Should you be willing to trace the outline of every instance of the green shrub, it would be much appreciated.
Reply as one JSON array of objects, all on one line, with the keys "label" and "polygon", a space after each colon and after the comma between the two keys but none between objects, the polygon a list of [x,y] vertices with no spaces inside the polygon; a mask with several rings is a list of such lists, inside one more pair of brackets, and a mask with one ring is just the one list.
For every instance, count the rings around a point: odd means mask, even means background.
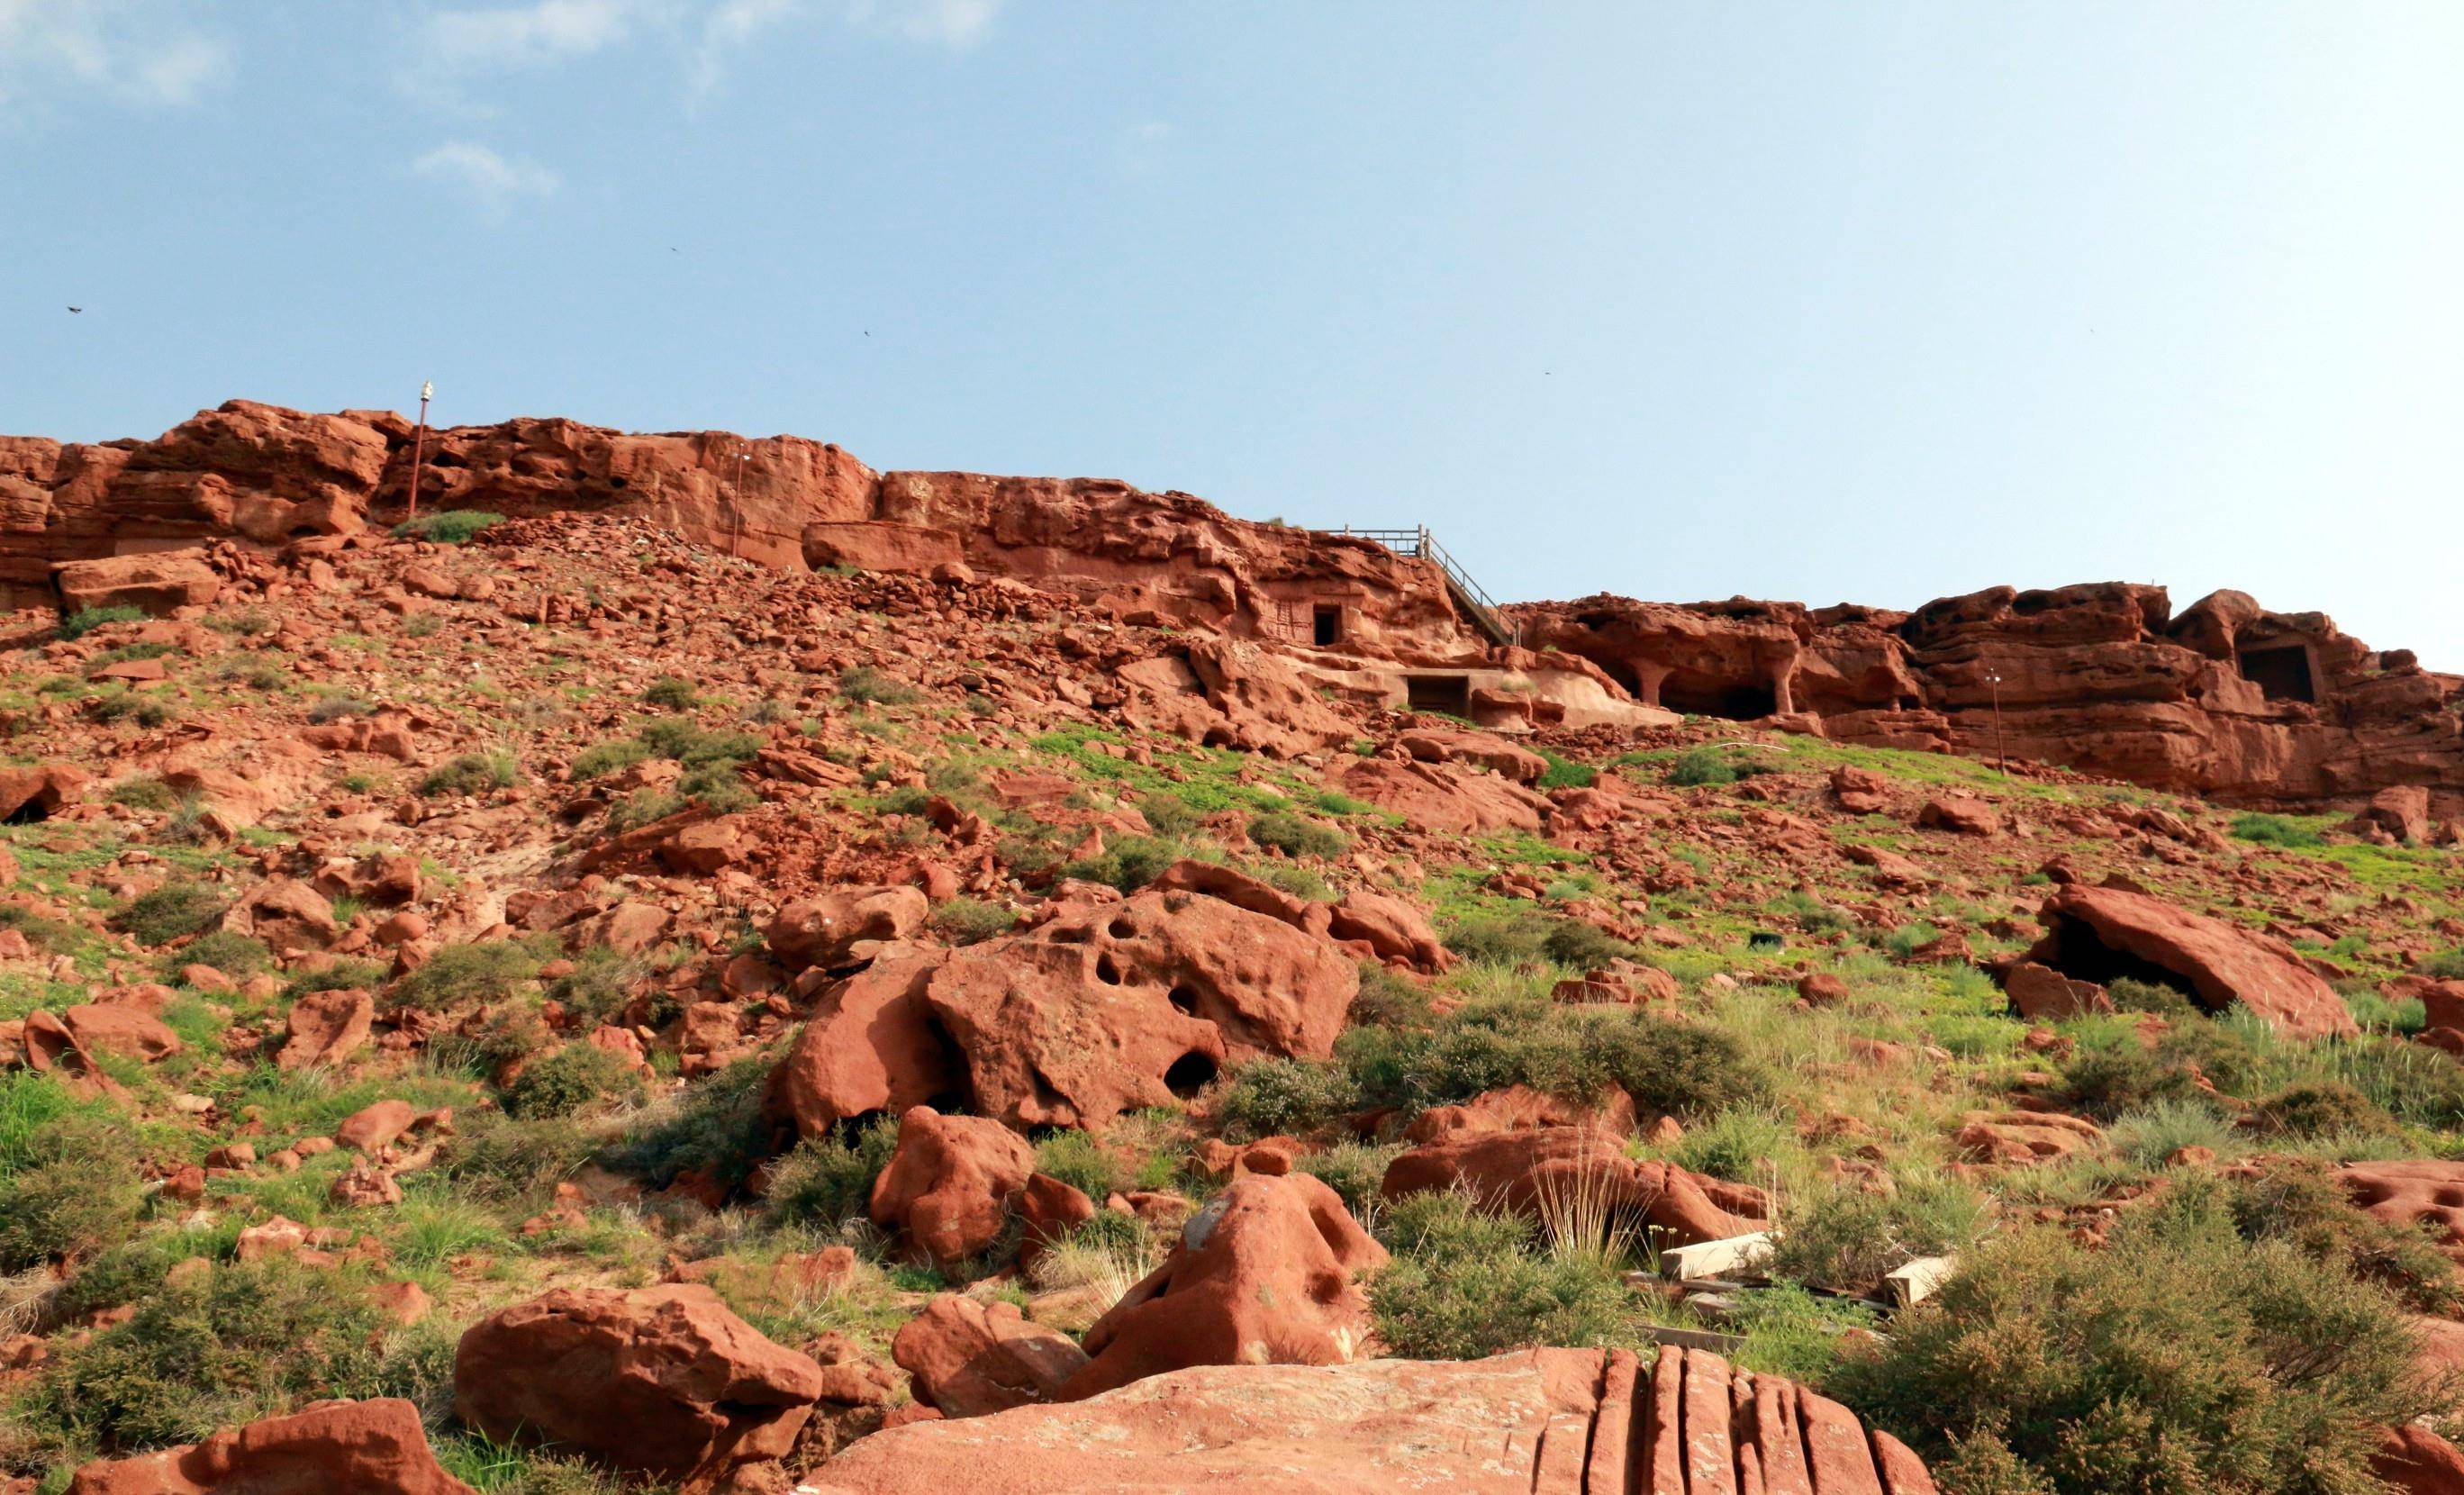
[{"label": "green shrub", "polygon": [[1067,1184],[1100,1203],[1124,1183],[1120,1167],[1112,1155],[1094,1137],[1081,1131],[1062,1131],[1035,1145],[1036,1170]]},{"label": "green shrub", "polygon": [[1673,786],[1687,787],[1728,784],[1737,781],[1740,776],[1738,770],[1726,754],[1713,747],[1702,746],[1687,750],[1674,759],[1664,781]]},{"label": "green shrub", "polygon": [[1156,790],[1138,800],[1137,808],[1155,833],[1160,837],[1177,840],[1186,839],[1198,832],[1205,814],[1179,795],[1168,790]]},{"label": "green shrub", "polygon": [[99,1113],[62,1110],[58,1118],[9,1151],[8,1167],[0,1170],[0,1271],[14,1273],[54,1262],[81,1259],[115,1243],[133,1230],[143,1199],[134,1140],[115,1118]]},{"label": "green shrub", "polygon": [[638,1093],[642,1085],[632,1068],[618,1056],[590,1043],[568,1044],[550,1056],[525,1066],[502,1092],[502,1103],[507,1113],[518,1119],[551,1118],[575,1114],[608,1096],[627,1091]]},{"label": "green shrub", "polygon": [[2390,1135],[2398,1131],[2393,1121],[2381,1108],[2347,1083],[2330,1081],[2290,1087],[2259,1101],[2247,1115],[2251,1126],[2261,1134],[2305,1138],[2345,1135]]},{"label": "green shrub", "polygon": [[323,968],[300,973],[285,983],[282,998],[285,1002],[295,1002],[303,997],[323,991],[358,988],[373,990],[385,981],[388,971],[385,966],[372,962],[341,958]]},{"label": "green shrub", "polygon": [[1248,824],[1248,833],[1255,843],[1288,856],[1331,859],[1345,854],[1352,845],[1349,836],[1290,811],[1277,810],[1253,815]]},{"label": "green shrub", "polygon": [[1507,1000],[1469,1003],[1445,1022],[1426,1028],[1354,1027],[1338,1038],[1337,1054],[1357,1088],[1361,1106],[1392,1105],[1414,1110],[1464,1100],[1484,1091],[1517,1084],[1577,1100],[1596,1099],[1613,1086],[1626,1089],[1639,1114],[1699,1115],[1759,1100],[1769,1090],[1769,1079],[1729,1034],[1718,1029],[1642,1017],[1631,1012],[1597,1013]]},{"label": "green shrub", "polygon": [[512,754],[500,750],[460,755],[428,774],[420,782],[419,793],[429,798],[473,795],[514,786],[521,778],[517,761]]},{"label": "green shrub", "polygon": [[2248,1176],[2201,1175],[2175,1182],[2181,1196],[2173,1208],[2228,1213],[2237,1235],[2249,1242],[2284,1242],[2322,1271],[2331,1271],[2381,1286],[2415,1311],[2451,1317],[2464,1301],[2464,1280],[2427,1228],[2380,1220],[2357,1206],[2330,1164],[2316,1159],[2276,1158],[2262,1160]]},{"label": "green shrub", "polygon": [[2310,848],[2322,846],[2326,844],[2323,836],[2312,826],[2287,816],[2256,812],[2238,815],[2231,824],[2231,833],[2234,838],[2257,845],[2292,848]]},{"label": "green shrub", "polygon": [[206,965],[236,978],[243,978],[270,969],[274,959],[270,949],[263,940],[230,930],[217,930],[200,935],[165,958],[168,965],[183,966],[197,964]]},{"label": "green shrub", "polygon": [[1673,1160],[1691,1172],[1737,1182],[1768,1181],[1770,1159],[1789,1146],[1795,1136],[1792,1126],[1775,1113],[1756,1107],[1740,1107],[1719,1111],[1701,1124],[1686,1130],[1671,1154]]},{"label": "green shrub", "polygon": [[746,732],[712,732],[687,717],[661,717],[643,724],[637,732],[637,741],[651,755],[674,759],[688,769],[749,760],[760,751],[762,738]]},{"label": "green shrub", "polygon": [[1016,927],[1016,913],[1000,905],[978,899],[960,896],[947,900],[934,910],[928,927],[941,939],[954,946],[971,945],[1008,932]]},{"label": "green shrub", "polygon": [[162,728],[179,719],[177,701],[168,691],[136,692],[124,689],[108,690],[91,702],[87,710],[96,720],[106,723],[132,721],[143,728]]},{"label": "green shrub", "polygon": [[649,968],[639,959],[601,943],[587,947],[575,958],[573,971],[549,982],[544,995],[581,1022],[603,1024],[615,1020],[629,1005],[636,987],[646,977]]},{"label": "green shrub", "polygon": [[0,928],[15,929],[37,948],[53,954],[71,954],[89,939],[89,932],[74,924],[41,915],[21,905],[0,903]]},{"label": "green shrub", "polygon": [[1829,1388],[1875,1421],[1935,1446],[1986,1444],[2006,1470],[2025,1469],[2058,1493],[2366,1490],[2375,1429],[2444,1408],[2440,1392],[2413,1371],[2411,1333],[2395,1301],[2382,1289],[2316,1266],[2281,1241],[2246,1242],[2220,1211],[2168,1200],[2116,1225],[2107,1249],[2087,1250],[2052,1228],[2019,1230],[1982,1244],[1933,1296],[1895,1320],[1891,1339],[1869,1356],[1846,1361]]},{"label": "green shrub", "polygon": [[859,666],[843,671],[838,679],[838,690],[841,696],[851,703],[891,705],[911,704],[922,698],[919,692],[879,670],[869,666]]},{"label": "green shrub", "polygon": [[2425,956],[2418,964],[2418,974],[2438,980],[2464,979],[2464,946]]},{"label": "green shrub", "polygon": [[322,724],[347,718],[373,715],[378,709],[377,703],[352,691],[328,688],[319,692],[318,697],[309,708],[308,716],[311,722]]},{"label": "green shrub", "polygon": [[2206,1015],[2184,990],[2162,982],[2123,977],[2107,982],[2107,991],[2118,1011],[2152,1013],[2172,1020],[2202,1020]]},{"label": "green shrub", "polygon": [[576,756],[569,766],[569,776],[576,780],[584,780],[629,767],[653,756],[648,746],[633,738],[592,745]]},{"label": "green shrub", "polygon": [[759,1056],[743,1059],[689,1086],[673,1102],[644,1112],[606,1155],[608,1165],[663,1188],[686,1172],[695,1173],[726,1191],[739,1186],[770,1153],[771,1128],[761,1104],[773,1061]]},{"label": "green shrub", "polygon": [[1187,853],[1179,844],[1151,837],[1128,836],[1108,846],[1099,856],[1067,863],[1062,868],[1062,876],[1108,884],[1127,893],[1145,887]]},{"label": "green shrub", "polygon": [[1353,1142],[1345,1142],[1303,1155],[1296,1163],[1296,1170],[1321,1179],[1337,1194],[1356,1219],[1369,1220],[1385,1207],[1381,1193],[1383,1178],[1397,1150]]},{"label": "green shrub", "polygon": [[479,511],[450,510],[424,515],[396,525],[392,534],[446,544],[463,544],[483,530],[503,520],[504,515]]},{"label": "green shrub", "polygon": [[147,615],[135,605],[115,605],[84,608],[64,618],[57,627],[58,639],[73,641],[97,628],[110,624],[140,621]]},{"label": "green shrub", "polygon": [[1543,942],[1543,953],[1555,963],[1585,971],[1604,968],[1617,959],[1634,957],[1638,953],[1636,947],[1578,919],[1560,919],[1553,924]]},{"label": "green shrub", "polygon": [[654,680],[642,693],[642,699],[648,704],[673,712],[686,712],[694,709],[700,702],[700,695],[690,682],[672,675],[662,675]]},{"label": "green shrub", "polygon": [[1527,1346],[1591,1347],[1631,1342],[1639,1303],[1616,1273],[1581,1257],[1551,1255],[1543,1248],[1536,1225],[1517,1216],[1481,1214],[1459,1193],[1413,1195],[1388,1208],[1384,1229],[1393,1258],[1368,1284],[1377,1334],[1397,1356],[1430,1359],[1474,1359]]},{"label": "green shrub", "polygon": [[1548,769],[1537,782],[1537,787],[1543,792],[1560,787],[1590,788],[1596,782],[1597,770],[1590,765],[1565,758],[1546,748],[1533,748],[1548,764]]},{"label": "green shrub", "polygon": [[167,812],[179,803],[179,798],[158,775],[141,775],[126,780],[112,787],[105,797],[110,802],[132,808]]},{"label": "green shrub", "polygon": [[1862,1294],[1872,1292],[1888,1273],[1918,1258],[1966,1250],[1975,1241],[1988,1217],[1987,1199],[1973,1187],[1957,1179],[1918,1175],[1901,1179],[1892,1194],[1876,1193],[1851,1185],[1833,1188],[1805,1200],[1790,1213],[1786,1231],[1778,1238],[1768,1268],[1772,1275],[1828,1289]]},{"label": "green shrub", "polygon": [[312,1399],[363,1395],[371,1389],[383,1366],[381,1347],[391,1326],[355,1275],[276,1260],[217,1266],[202,1280],[167,1286],[140,1305],[132,1319],[55,1352],[19,1412],[55,1447],[93,1446],[117,1454],[196,1440],[214,1431],[286,1411]]},{"label": "green shrub", "polygon": [[894,1118],[880,1118],[831,1136],[804,1140],[773,1166],[764,1203],[772,1223],[834,1231],[847,1222],[867,1216],[872,1185],[887,1165],[896,1146],[898,1127]]},{"label": "green shrub", "polygon": [[486,1005],[501,1001],[536,977],[542,962],[529,943],[509,939],[445,946],[435,951],[424,963],[396,982],[389,996],[389,1006],[439,1011],[468,1003]]},{"label": "green shrub", "polygon": [[1449,951],[1463,959],[1505,966],[1519,965],[1544,959],[1546,947],[1553,929],[1551,921],[1533,910],[1518,909],[1506,912],[1478,911],[1441,919],[1441,940]]},{"label": "green shrub", "polygon": [[173,881],[142,894],[114,915],[112,922],[143,945],[159,945],[197,932],[222,915],[227,905],[221,893],[206,884],[188,881]]},{"label": "green shrub", "polygon": [[1359,1109],[1361,1097],[1353,1077],[1341,1066],[1295,1059],[1265,1058],[1241,1067],[1216,1102],[1216,1116],[1235,1134],[1252,1137],[1316,1131]]},{"label": "green shrub", "polygon": [[458,1124],[459,1131],[445,1143],[435,1165],[438,1175],[461,1196],[488,1202],[529,1200],[586,1164],[597,1147],[588,1133],[568,1117],[516,1120],[495,1111],[482,1111]]}]

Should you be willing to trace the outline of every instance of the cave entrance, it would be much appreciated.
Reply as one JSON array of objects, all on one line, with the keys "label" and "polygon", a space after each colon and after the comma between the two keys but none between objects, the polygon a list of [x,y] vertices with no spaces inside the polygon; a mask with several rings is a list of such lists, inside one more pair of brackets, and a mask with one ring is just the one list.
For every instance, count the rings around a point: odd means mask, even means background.
[{"label": "cave entrance", "polygon": [[2305,646],[2294,645],[2238,651],[2236,662],[2241,675],[2258,686],[2267,699],[2316,703],[2317,695],[2308,649]]},{"label": "cave entrance", "polygon": [[1339,605],[1318,605],[1312,609],[1312,633],[1314,645],[1322,648],[1332,647],[1340,643],[1342,636],[1342,610]]},{"label": "cave entrance", "polygon": [[2217,1008],[2200,996],[2189,978],[2167,967],[2107,943],[2088,922],[2066,914],[2055,917],[2048,939],[2031,956],[2066,978],[2109,987],[2115,980],[2129,979],[2176,991],[2202,1012],[2213,1012]]},{"label": "cave entrance", "polygon": [[1405,678],[1407,706],[1414,710],[1438,712],[1467,718],[1470,715],[1471,681],[1467,674],[1410,675]]},{"label": "cave entrance", "polygon": [[1767,682],[1724,681],[1679,671],[1662,681],[1660,692],[1660,703],[1664,709],[1681,714],[1735,720],[1751,720],[1773,715],[1777,709],[1776,690]]}]

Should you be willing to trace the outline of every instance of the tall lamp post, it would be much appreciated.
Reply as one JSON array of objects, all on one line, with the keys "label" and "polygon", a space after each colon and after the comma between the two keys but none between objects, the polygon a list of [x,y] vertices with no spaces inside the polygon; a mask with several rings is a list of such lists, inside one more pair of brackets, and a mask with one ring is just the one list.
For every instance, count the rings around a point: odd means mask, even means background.
[{"label": "tall lamp post", "polygon": [[407,502],[406,522],[416,517],[416,507],[424,459],[424,441],[428,421],[429,407],[432,395],[432,382],[424,380],[420,396],[420,412],[414,447],[414,458]]}]

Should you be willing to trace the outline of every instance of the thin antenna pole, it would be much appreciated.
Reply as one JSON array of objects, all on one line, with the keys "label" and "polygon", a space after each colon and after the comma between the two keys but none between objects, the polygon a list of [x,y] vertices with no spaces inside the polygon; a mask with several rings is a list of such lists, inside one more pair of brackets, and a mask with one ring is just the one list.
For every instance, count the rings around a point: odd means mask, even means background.
[{"label": "thin antenna pole", "polygon": [[420,413],[414,448],[414,457],[407,504],[406,522],[416,517],[418,495],[424,459],[424,441],[428,423],[429,407],[432,395],[432,382],[423,382],[420,399]]}]

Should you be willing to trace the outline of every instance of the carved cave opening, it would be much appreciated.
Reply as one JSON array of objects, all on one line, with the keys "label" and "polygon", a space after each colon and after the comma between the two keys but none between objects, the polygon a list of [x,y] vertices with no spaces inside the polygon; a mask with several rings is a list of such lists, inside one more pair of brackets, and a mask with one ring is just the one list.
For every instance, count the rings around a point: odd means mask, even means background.
[{"label": "carved cave opening", "polygon": [[1719,678],[1680,670],[1669,674],[1660,685],[1660,705],[1680,714],[1735,720],[1751,720],[1772,715],[1777,709],[1776,692],[1771,683]]},{"label": "carved cave opening", "polygon": [[2298,645],[2240,650],[2235,661],[2242,676],[2257,685],[2268,699],[2315,703],[2318,697],[2307,648]]}]

